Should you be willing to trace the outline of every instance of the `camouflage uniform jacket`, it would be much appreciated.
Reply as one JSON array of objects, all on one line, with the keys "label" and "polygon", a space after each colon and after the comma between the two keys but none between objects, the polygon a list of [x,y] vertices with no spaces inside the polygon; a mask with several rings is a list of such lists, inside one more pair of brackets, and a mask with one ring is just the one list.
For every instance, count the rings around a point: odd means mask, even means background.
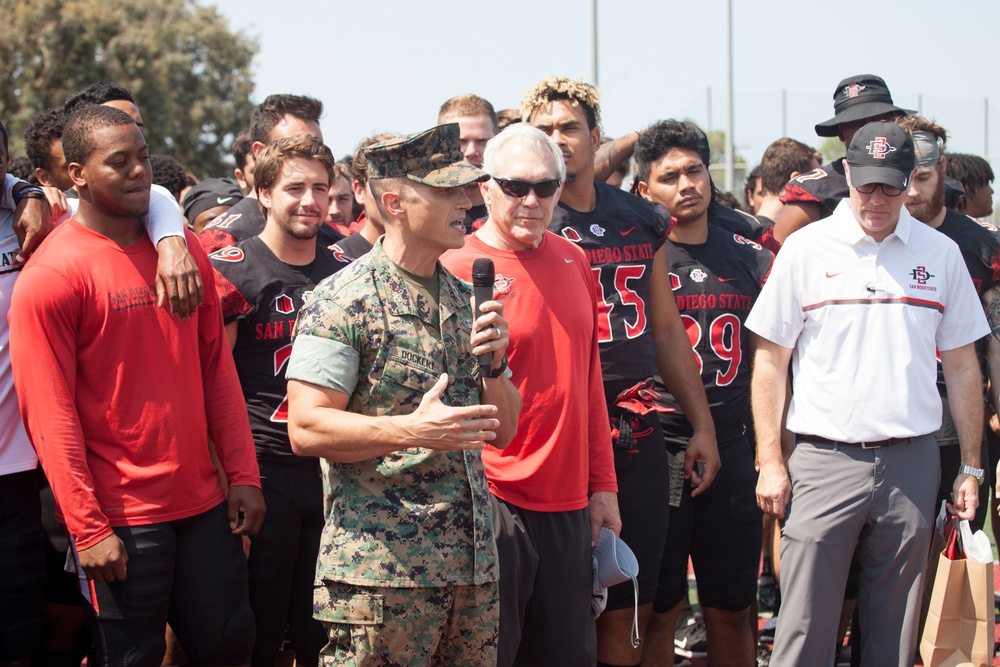
[{"label": "camouflage uniform jacket", "polygon": [[[369,586],[422,587],[481,584],[499,579],[484,468],[478,451],[439,451],[422,448],[411,448],[356,463],[323,462],[326,519],[317,567],[317,585],[330,581]],[[472,315],[469,287],[438,264],[440,334],[432,327],[428,303],[399,274],[378,242],[369,254],[318,285],[299,313],[287,377],[351,393],[347,411],[374,416],[412,414],[425,394],[445,371],[450,381],[442,401],[454,407],[479,403],[478,367],[470,345]],[[336,377],[354,369],[343,361],[344,353],[356,363],[355,377]]]}]

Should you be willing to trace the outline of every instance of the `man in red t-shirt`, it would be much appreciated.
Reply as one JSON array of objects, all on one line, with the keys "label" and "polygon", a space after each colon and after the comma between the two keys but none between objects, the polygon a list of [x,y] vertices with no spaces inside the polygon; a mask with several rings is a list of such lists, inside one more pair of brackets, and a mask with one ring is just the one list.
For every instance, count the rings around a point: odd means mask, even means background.
[{"label": "man in red t-shirt", "polygon": [[[206,287],[205,301],[191,317],[179,321],[158,307],[154,284],[157,254],[140,223],[149,206],[151,171],[143,133],[128,114],[109,106],[89,106],[74,113],[62,137],[69,172],[81,199],[77,214],[56,229],[21,272],[10,306],[11,359],[22,416],[55,495],[58,515],[72,538],[79,565],[90,580],[88,595],[96,617],[95,664],[158,665],[164,653],[164,623],[169,622],[194,663],[233,665],[248,663],[253,642],[253,617],[249,607],[246,564],[240,536],[256,533],[265,514],[258,469],[241,390],[224,332],[210,264],[191,233],[187,236]],[[211,437],[230,487],[225,494],[208,451]]]},{"label": "man in red t-shirt", "polygon": [[532,663],[589,664],[596,658],[596,636],[591,608],[592,586],[591,542],[601,525],[620,532],[614,459],[599,357],[595,283],[585,254],[571,242],[547,230],[566,173],[560,150],[544,133],[526,124],[516,124],[502,131],[485,149],[485,168],[494,178],[480,185],[489,214],[484,225],[470,236],[463,248],[446,253],[441,262],[458,276],[469,280],[475,258],[492,257],[495,267],[494,299],[503,302],[511,333],[507,352],[513,381],[524,401],[515,439],[503,450],[487,449],[482,452],[489,483],[500,567],[501,614],[498,665],[511,665],[516,658]]}]

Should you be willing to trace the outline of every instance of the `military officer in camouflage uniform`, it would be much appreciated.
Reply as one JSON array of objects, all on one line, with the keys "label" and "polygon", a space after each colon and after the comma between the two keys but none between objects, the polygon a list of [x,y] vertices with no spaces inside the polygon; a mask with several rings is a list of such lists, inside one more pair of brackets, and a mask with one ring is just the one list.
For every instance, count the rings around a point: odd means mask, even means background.
[{"label": "military officer in camouflage uniform", "polygon": [[[504,447],[514,435],[521,401],[506,372],[507,327],[499,301],[483,304],[487,313],[474,320],[469,287],[437,263],[442,251],[464,245],[464,216],[471,203],[463,187],[489,177],[462,159],[457,124],[448,124],[414,135],[376,144],[365,150],[372,193],[385,221],[385,233],[368,255],[319,285],[299,313],[288,371],[289,433],[296,454],[322,456],[327,515],[317,567],[314,613],[328,629],[329,643],[323,651],[325,665],[495,665],[498,618],[498,572],[485,475],[479,452],[485,446]],[[475,354],[494,353],[490,377],[481,377]]]}]

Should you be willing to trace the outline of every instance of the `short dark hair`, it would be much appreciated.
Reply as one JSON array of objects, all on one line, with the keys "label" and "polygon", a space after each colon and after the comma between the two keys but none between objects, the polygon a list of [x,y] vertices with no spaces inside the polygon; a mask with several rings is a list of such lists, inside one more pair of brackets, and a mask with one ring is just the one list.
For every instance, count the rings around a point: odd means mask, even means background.
[{"label": "short dark hair", "polygon": [[261,190],[273,188],[279,177],[283,164],[288,160],[298,158],[320,161],[324,166],[331,184],[334,179],[333,174],[335,161],[329,148],[316,137],[287,137],[279,139],[267,146],[256,159],[254,172],[255,180],[255,190],[258,194]]},{"label": "short dark hair", "polygon": [[946,175],[961,182],[966,191],[967,196],[972,196],[980,189],[988,186],[994,179],[994,173],[989,163],[983,158],[977,155],[958,153],[951,153],[947,155],[946,168]]},{"label": "short dark hair", "polygon": [[9,148],[8,135],[6,130],[1,121],[0,124],[0,137],[2,135],[4,155],[8,152]]},{"label": "short dark hair", "polygon": [[692,123],[673,120],[662,120],[651,125],[640,133],[634,149],[634,156],[640,181],[648,181],[651,164],[672,149],[690,150],[701,158],[702,132]]},{"label": "short dark hair", "polygon": [[29,158],[25,156],[20,156],[9,160],[7,167],[7,172],[13,176],[32,184],[37,185],[38,181]]},{"label": "short dark hair", "polygon": [[400,192],[412,187],[411,182],[405,177],[386,177],[388,178],[370,179],[368,183],[376,207],[384,219],[389,217],[381,197],[387,192],[395,191]]},{"label": "short dark hair", "polygon": [[440,124],[457,117],[467,117],[488,116],[491,120],[495,134],[499,132],[498,117],[493,105],[487,100],[474,94],[467,93],[455,96],[446,101],[439,109],[438,122]]},{"label": "short dark hair", "polygon": [[777,195],[783,190],[791,178],[793,172],[804,173],[813,170],[815,161],[815,150],[806,144],[790,138],[780,138],[769,145],[762,158],[760,168],[762,191],[767,194]]},{"label": "short dark hair", "polygon": [[753,193],[755,189],[755,182],[761,178],[761,166],[757,165],[747,174],[744,185],[744,198],[748,204],[749,202],[749,198]]},{"label": "short dark hair", "polygon": [[67,163],[85,164],[96,146],[92,136],[93,131],[100,128],[127,125],[135,126],[135,121],[126,113],[115,108],[98,104],[83,107],[70,116],[63,130],[62,138],[64,155]]},{"label": "short dark hair", "polygon": [[356,148],[351,163],[351,180],[356,181],[363,186],[368,182],[367,164],[368,164],[367,158],[364,153],[364,149],[377,143],[398,137],[399,136],[391,133],[382,133],[367,137],[360,142]]},{"label": "short dark hair", "polygon": [[735,210],[743,210],[742,205],[738,198],[732,193],[723,191],[719,191],[713,195],[716,201],[721,204]]},{"label": "short dark hair", "polygon": [[259,142],[267,144],[271,132],[285,115],[290,115],[305,121],[318,123],[319,119],[323,112],[323,106],[322,102],[312,97],[288,94],[274,94],[269,96],[252,111],[250,123],[250,136],[251,142]]},{"label": "short dark hair", "polygon": [[127,101],[135,105],[135,100],[131,92],[126,88],[115,82],[107,81],[93,83],[87,87],[71,95],[65,102],[63,106],[63,115],[66,120],[77,111],[86,106],[101,105],[111,101]]},{"label": "short dark hair", "polygon": [[61,138],[63,129],[63,117],[61,111],[57,109],[52,109],[38,112],[31,120],[25,132],[25,143],[26,153],[34,168],[50,169],[50,150],[53,143]]},{"label": "short dark hair", "polygon": [[185,169],[181,162],[171,156],[162,154],[151,154],[149,158],[152,171],[152,183],[163,186],[173,195],[175,199],[179,199],[181,192],[189,185]]},{"label": "short dark hair", "polygon": [[706,135],[694,123],[672,120],[663,120],[653,124],[641,132],[635,146],[633,156],[636,162],[637,172],[633,182],[633,188],[637,187],[639,181],[644,181],[648,183],[650,168],[654,161],[673,149],[689,150],[696,154],[705,166],[709,178],[711,197],[708,210],[710,214],[715,212],[720,191],[716,187],[709,171],[708,157],[705,153]]},{"label": "short dark hair", "polygon": [[252,142],[250,138],[250,133],[249,129],[244,129],[237,134],[233,142],[231,151],[235,161],[236,165],[239,169],[244,170],[248,161],[247,156],[252,152]]}]

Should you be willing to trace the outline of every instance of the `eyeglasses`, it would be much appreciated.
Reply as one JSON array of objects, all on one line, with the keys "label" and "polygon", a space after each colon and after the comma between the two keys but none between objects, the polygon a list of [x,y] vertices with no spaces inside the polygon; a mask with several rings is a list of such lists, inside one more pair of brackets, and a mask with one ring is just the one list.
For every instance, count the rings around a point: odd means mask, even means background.
[{"label": "eyeglasses", "polygon": [[856,190],[860,193],[867,195],[873,194],[877,188],[881,188],[883,194],[887,197],[895,197],[901,195],[904,190],[885,184],[872,183],[870,184],[856,187]]},{"label": "eyeglasses", "polygon": [[515,179],[504,179],[493,177],[502,191],[507,195],[518,198],[525,198],[532,189],[538,198],[544,199],[553,196],[559,188],[561,182],[557,179],[551,179],[534,182]]}]

